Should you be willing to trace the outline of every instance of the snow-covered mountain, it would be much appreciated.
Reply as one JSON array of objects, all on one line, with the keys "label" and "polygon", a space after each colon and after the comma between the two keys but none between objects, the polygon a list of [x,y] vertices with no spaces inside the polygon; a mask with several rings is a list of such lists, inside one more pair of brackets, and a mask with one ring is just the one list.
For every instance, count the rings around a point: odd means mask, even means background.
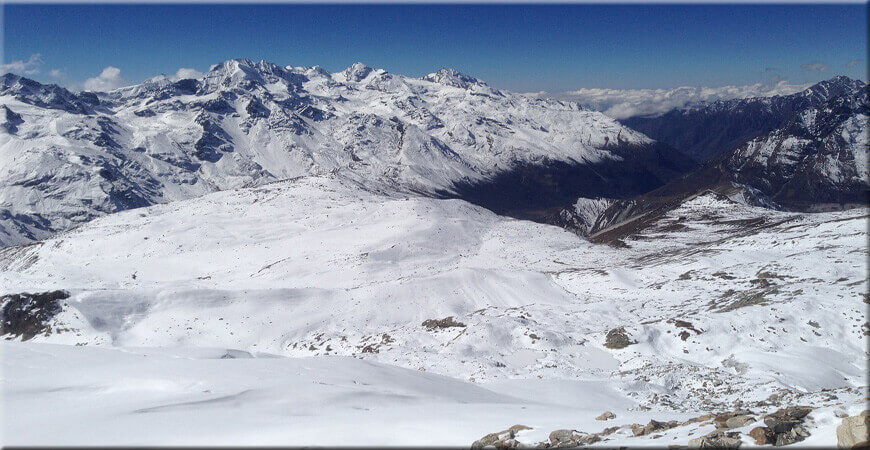
[{"label": "snow-covered mountain", "polygon": [[786,125],[807,110],[821,107],[830,100],[839,97],[857,97],[866,94],[866,84],[860,80],[854,80],[844,76],[838,76],[814,85],[803,91],[791,95],[738,99],[696,104],[672,110],[662,115],[653,117],[631,117],[620,122],[651,137],[668,144],[700,162],[709,160],[724,152],[729,152],[749,141]]},{"label": "snow-covered mountain", "polygon": [[798,95],[819,104],[791,117],[783,126],[748,141],[733,150],[721,153],[695,170],[656,189],[631,199],[579,198],[573,206],[563,210],[557,223],[586,235],[595,235],[609,229],[608,239],[636,231],[644,224],[666,211],[677,207],[686,200],[706,192],[717,192],[743,203],[778,209],[809,211],[846,209],[867,205],[870,191],[868,132],[870,109],[867,87],[859,82],[844,83],[845,77],[839,77],[828,83],[821,83]]},{"label": "snow-covered mountain", "polygon": [[[472,195],[492,177],[513,171],[556,164],[572,167],[601,166],[606,176],[570,180],[564,188],[568,198],[583,195],[590,185],[611,196],[632,196],[661,185],[690,166],[682,156],[596,112],[585,110],[572,103],[538,99],[497,90],[470,76],[446,68],[418,79],[393,74],[358,63],[339,73],[330,73],[318,67],[282,67],[265,61],[231,60],[215,65],[202,78],[175,80],[162,76],[110,92],[75,92],[8,74],[0,80],[0,245],[23,244],[112,212],[195,197],[219,190],[259,185],[292,177],[338,173],[375,190],[446,196]],[[640,180],[630,186],[624,179]]]}]

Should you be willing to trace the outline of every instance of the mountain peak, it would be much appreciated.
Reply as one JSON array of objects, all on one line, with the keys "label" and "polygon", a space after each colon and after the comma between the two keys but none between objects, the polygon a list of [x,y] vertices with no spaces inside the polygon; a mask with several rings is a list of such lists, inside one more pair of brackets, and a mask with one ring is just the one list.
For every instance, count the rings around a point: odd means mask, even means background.
[{"label": "mountain peak", "polygon": [[344,74],[347,81],[358,82],[368,76],[373,70],[372,68],[361,62],[356,62],[346,69],[345,68]]},{"label": "mountain peak", "polygon": [[37,81],[11,73],[7,73],[0,77],[0,95],[12,95],[19,101],[41,107],[52,109],[58,109],[80,114],[87,114],[89,109],[87,104],[96,101],[94,97],[83,95],[78,96],[66,89],[55,84],[43,84]]},{"label": "mountain peak", "polygon": [[203,79],[204,87],[207,92],[217,88],[249,88],[253,85],[272,83],[282,79],[287,79],[288,74],[287,70],[276,64],[263,60],[256,62],[249,59],[231,59],[211,66]]},{"label": "mountain peak", "polygon": [[825,101],[834,97],[845,95],[852,95],[858,92],[862,89],[866,88],[864,81],[852,79],[846,76],[840,75],[827,80],[820,81],[803,91],[803,96],[811,97],[821,101]]},{"label": "mountain peak", "polygon": [[476,78],[451,68],[443,68],[435,72],[422,77],[423,80],[446,85],[463,89],[467,89],[475,85],[485,86],[486,83]]}]

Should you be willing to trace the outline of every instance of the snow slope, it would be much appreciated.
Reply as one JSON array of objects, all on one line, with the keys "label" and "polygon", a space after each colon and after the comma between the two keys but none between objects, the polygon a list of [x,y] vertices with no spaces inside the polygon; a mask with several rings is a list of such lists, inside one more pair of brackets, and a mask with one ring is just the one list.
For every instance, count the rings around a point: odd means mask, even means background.
[{"label": "snow slope", "polygon": [[[557,394],[560,383],[604,382],[613,393],[598,398],[581,388],[585,422],[570,414],[526,416],[506,410],[479,429],[457,425],[461,420],[443,419],[465,442],[532,417],[549,417],[538,430],[545,433],[557,427],[594,431],[588,419],[607,409],[626,415],[648,407],[659,421],[742,407],[764,413],[788,404],[808,404],[821,408],[812,429],[831,431],[833,408],[853,408],[866,392],[867,210],[799,215],[743,205],[712,195],[700,196],[663,216],[646,230],[625,240],[628,249],[595,245],[557,227],[505,218],[462,201],[374,194],[339,175],[302,178],[112,214],[38,243],[0,250],[0,283],[7,293],[64,289],[71,293],[47,333],[34,337],[33,342],[129,347],[213,347],[290,356],[350,356],[503,388],[502,393],[546,403],[574,403]],[[620,349],[604,347],[606,333],[621,326],[636,344]],[[424,321],[450,316],[459,326],[424,326]],[[378,437],[366,442],[420,442]],[[299,443],[313,442],[299,434]]]}]

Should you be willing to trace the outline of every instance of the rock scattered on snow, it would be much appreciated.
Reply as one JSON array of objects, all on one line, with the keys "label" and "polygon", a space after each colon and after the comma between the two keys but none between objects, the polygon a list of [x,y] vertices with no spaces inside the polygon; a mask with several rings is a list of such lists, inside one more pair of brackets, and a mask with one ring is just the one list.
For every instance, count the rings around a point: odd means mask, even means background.
[{"label": "rock scattered on snow", "polygon": [[791,406],[764,416],[764,422],[767,427],[757,427],[751,430],[749,434],[755,441],[757,445],[771,444],[777,446],[787,445],[802,441],[811,434],[803,425],[804,420],[813,408],[805,406]]}]

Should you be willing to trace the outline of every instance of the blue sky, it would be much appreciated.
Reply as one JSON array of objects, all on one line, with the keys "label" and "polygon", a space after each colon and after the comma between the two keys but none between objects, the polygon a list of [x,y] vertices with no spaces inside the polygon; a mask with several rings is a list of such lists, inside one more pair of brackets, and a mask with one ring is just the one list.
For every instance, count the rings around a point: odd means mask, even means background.
[{"label": "blue sky", "polygon": [[626,89],[695,86],[747,85],[779,78],[802,84],[842,74],[866,80],[866,5],[854,5],[439,5],[34,5],[4,5],[3,61],[6,68],[31,62],[31,78],[76,86],[110,66],[120,69],[118,76],[131,83],[161,73],[172,74],[182,67],[205,71],[213,63],[232,58],[264,59],[284,65],[319,65],[336,72],[357,61],[398,73],[419,77],[446,65],[488,81],[494,87],[520,91],[565,91],[585,87]]}]

